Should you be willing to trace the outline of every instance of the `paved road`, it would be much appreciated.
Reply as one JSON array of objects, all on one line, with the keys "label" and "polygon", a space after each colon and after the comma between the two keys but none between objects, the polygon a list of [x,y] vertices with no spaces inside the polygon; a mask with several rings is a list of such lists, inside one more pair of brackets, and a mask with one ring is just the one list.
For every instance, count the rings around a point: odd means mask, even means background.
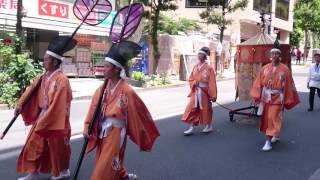
[{"label": "paved road", "polygon": [[[233,180],[282,180],[286,179],[295,180],[311,180],[320,179],[319,173],[320,161],[320,142],[317,138],[320,134],[319,128],[320,124],[320,102],[316,101],[314,113],[307,112],[307,89],[305,88],[306,70],[301,70],[295,74],[295,81],[298,88],[302,103],[291,111],[286,111],[283,129],[280,142],[274,146],[274,150],[266,153],[260,150],[264,142],[264,136],[258,132],[257,127],[258,120],[254,120],[239,116],[235,116],[236,122],[230,123],[227,110],[220,107],[214,107],[214,132],[207,135],[200,133],[201,127],[194,136],[186,137],[181,134],[188,127],[181,123],[179,114],[184,108],[186,101],[185,95],[187,91],[187,87],[145,92],[140,94],[150,108],[152,115],[158,119],[156,122],[161,134],[155,145],[152,153],[141,153],[134,144],[129,143],[126,154],[126,166],[129,172],[136,172],[141,180]],[[14,179],[18,177],[15,172],[15,163],[20,147],[12,149],[11,153],[3,149],[0,154],[0,173],[4,179]],[[233,90],[233,81],[224,81],[219,84],[220,95],[218,101],[231,109],[247,106],[248,102],[233,102],[234,95]],[[94,153],[86,156],[80,176],[84,180],[89,179],[94,163]],[[88,101],[74,103],[73,121],[82,121]],[[74,168],[83,140],[75,138],[72,142],[73,153],[71,165],[71,170]],[[178,115],[160,119],[166,115],[175,113]],[[43,175],[43,179],[47,179],[49,175]],[[163,92],[163,96],[158,97]]]},{"label": "paved road", "polygon": [[[181,114],[183,112],[188,100],[187,95],[189,91],[189,87],[185,85],[183,86],[169,88],[138,91],[139,96],[141,97],[149,109],[152,115],[156,120]],[[0,150],[18,146],[23,144],[28,131],[28,128],[25,127],[22,121],[21,117],[19,117],[6,136],[4,140],[0,142]],[[83,121],[89,108],[90,100],[78,100],[72,102],[71,109],[71,120],[72,134],[78,134],[82,132],[83,126]],[[219,88],[222,92],[219,95],[219,102],[232,102],[234,98],[235,94],[234,89],[234,80],[229,80],[225,81],[218,81]],[[5,110],[0,112],[0,130],[4,129],[13,115],[13,110]]]}]

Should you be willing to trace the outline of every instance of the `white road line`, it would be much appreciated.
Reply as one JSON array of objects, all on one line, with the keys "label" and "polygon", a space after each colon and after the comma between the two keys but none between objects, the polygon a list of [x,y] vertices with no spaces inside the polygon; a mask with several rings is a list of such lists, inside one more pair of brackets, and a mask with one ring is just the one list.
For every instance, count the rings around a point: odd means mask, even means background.
[{"label": "white road line", "polygon": [[83,135],[81,134],[75,134],[77,135],[72,135],[71,138],[71,140],[79,139],[83,137]]},{"label": "white road line", "polygon": [[155,121],[157,121],[172,117],[183,114],[183,111],[179,112],[178,112],[165,115],[155,117],[154,120]]}]

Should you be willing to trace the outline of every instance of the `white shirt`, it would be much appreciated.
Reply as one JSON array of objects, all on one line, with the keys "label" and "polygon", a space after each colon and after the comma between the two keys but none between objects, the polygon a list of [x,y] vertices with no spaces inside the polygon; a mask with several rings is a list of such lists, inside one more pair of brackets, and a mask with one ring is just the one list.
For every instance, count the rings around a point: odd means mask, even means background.
[{"label": "white shirt", "polygon": [[312,64],[310,68],[309,73],[308,79],[309,87],[315,87],[320,89],[320,65],[319,63],[317,67],[316,64]]}]

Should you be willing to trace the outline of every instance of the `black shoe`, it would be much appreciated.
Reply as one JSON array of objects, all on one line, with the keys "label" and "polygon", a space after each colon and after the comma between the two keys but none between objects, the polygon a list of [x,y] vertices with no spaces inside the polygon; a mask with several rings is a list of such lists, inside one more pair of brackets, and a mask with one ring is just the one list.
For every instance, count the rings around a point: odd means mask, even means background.
[{"label": "black shoe", "polygon": [[311,108],[309,108],[308,111],[313,111],[313,109]]}]

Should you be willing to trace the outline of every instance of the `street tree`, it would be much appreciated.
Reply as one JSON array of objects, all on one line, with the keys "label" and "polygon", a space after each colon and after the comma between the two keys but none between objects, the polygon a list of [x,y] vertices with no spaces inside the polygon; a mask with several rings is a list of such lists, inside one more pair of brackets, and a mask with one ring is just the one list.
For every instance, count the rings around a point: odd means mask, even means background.
[{"label": "street tree", "polygon": [[319,13],[320,5],[320,0],[298,0],[295,5],[294,15],[295,23],[297,23],[297,27],[301,28],[304,32],[304,38],[305,43],[304,48],[304,60],[305,60],[308,54],[309,50],[311,46],[310,41],[310,32],[320,34],[320,11]]},{"label": "street tree", "polygon": [[21,52],[21,48],[22,44],[21,42],[23,34],[22,36],[22,34],[23,28],[22,30],[22,25],[23,9],[23,2],[22,0],[18,0],[17,3],[17,11],[16,20],[17,18],[16,27],[16,35],[17,35],[19,39],[17,40],[20,41],[16,43],[16,45],[15,50],[17,54],[20,54]]},{"label": "street tree", "polygon": [[150,0],[152,1],[146,0],[140,0],[144,5],[150,8],[150,9],[151,10],[146,13],[147,19],[150,19],[151,33],[151,39],[153,50],[153,57],[154,61],[152,69],[155,74],[158,66],[160,57],[161,55],[159,51],[158,42],[158,38],[157,40],[159,25],[160,13],[164,11],[175,10],[178,8],[175,0]]},{"label": "street tree", "polygon": [[227,28],[227,26],[231,24],[233,22],[229,19],[227,19],[226,15],[235,12],[235,11],[240,9],[242,10],[247,7],[248,1],[249,0],[238,0],[233,3],[232,0],[207,0],[207,6],[206,10],[200,13],[200,17],[205,20],[208,24],[216,24],[218,27],[220,31],[220,37],[219,39],[222,44],[223,40],[224,32]]},{"label": "street tree", "polygon": [[15,51],[17,46],[15,43],[19,42],[18,37],[13,33],[9,33],[5,35],[13,39],[13,44],[6,44],[0,41],[0,65],[1,63],[0,70],[0,103],[8,104],[10,107],[14,107],[18,99],[22,94],[28,85],[30,84],[31,80],[35,78],[38,74],[43,72],[43,69],[34,60],[30,59],[26,53],[21,53],[17,54]]},{"label": "street tree", "polygon": [[292,45],[296,47],[299,47],[301,40],[302,42],[304,32],[301,27],[298,26],[297,23],[294,22],[293,25],[293,32],[290,33],[290,45]]},{"label": "street tree", "polygon": [[180,33],[188,33],[188,32],[196,30],[196,31],[200,30],[200,26],[198,25],[196,21],[185,18],[173,19],[170,17],[163,15],[161,15],[159,21],[159,27],[158,31],[162,33],[166,33],[172,35],[177,35]]}]

